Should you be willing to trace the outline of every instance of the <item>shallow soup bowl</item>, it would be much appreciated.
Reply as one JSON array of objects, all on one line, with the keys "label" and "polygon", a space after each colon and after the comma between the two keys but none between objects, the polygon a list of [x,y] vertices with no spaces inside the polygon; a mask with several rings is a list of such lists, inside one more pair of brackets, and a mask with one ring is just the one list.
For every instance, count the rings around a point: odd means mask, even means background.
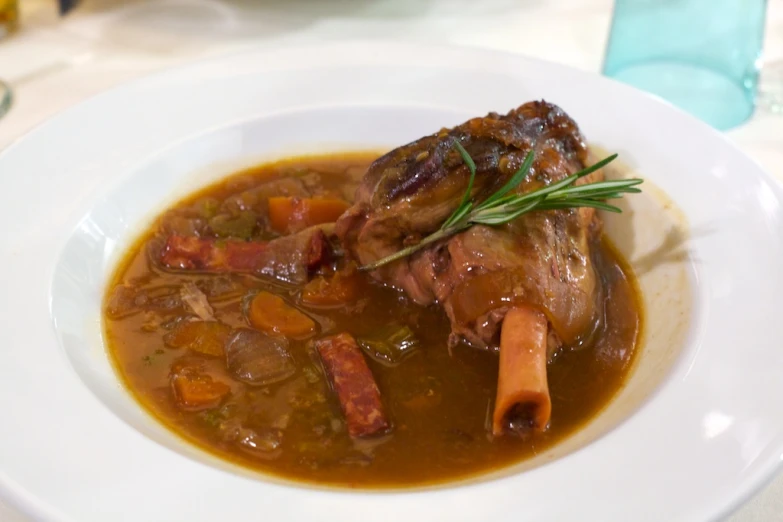
[{"label": "shallow soup bowl", "polygon": [[[599,77],[520,57],[469,50],[371,45],[251,53],[197,64],[122,87],[68,111],[0,155],[0,173],[26,173],[8,184],[2,212],[19,220],[1,251],[7,264],[2,305],[13,326],[4,334],[7,351],[0,366],[0,402],[14,431],[0,436],[0,494],[36,518],[58,520],[205,520],[278,516],[288,520],[412,519],[417,520],[677,520],[708,519],[727,512],[771,475],[783,448],[783,419],[779,415],[783,384],[777,373],[783,358],[776,349],[781,332],[772,312],[781,308],[781,190],[763,171],[706,126],[661,102]],[[530,459],[492,473],[426,488],[355,492],[287,481],[228,463],[181,439],[146,413],[122,385],[107,356],[101,315],[102,298],[118,262],[159,213],[187,195],[240,169],[292,155],[365,150],[383,151],[491,110],[501,112],[541,96],[561,106],[577,121],[596,155],[618,151],[621,159],[606,172],[609,177],[644,177],[643,193],[623,199],[623,214],[603,214],[605,232],[637,275],[643,302],[644,321],[640,346],[626,383],[604,409],[576,433]],[[88,116],[93,123],[75,140],[50,148]],[[374,60],[373,50],[388,57],[383,67]],[[482,90],[461,80],[481,77]],[[144,503],[126,500],[146,491]],[[52,469],[68,470],[65,483]],[[46,183],[37,193],[33,182]]]}]

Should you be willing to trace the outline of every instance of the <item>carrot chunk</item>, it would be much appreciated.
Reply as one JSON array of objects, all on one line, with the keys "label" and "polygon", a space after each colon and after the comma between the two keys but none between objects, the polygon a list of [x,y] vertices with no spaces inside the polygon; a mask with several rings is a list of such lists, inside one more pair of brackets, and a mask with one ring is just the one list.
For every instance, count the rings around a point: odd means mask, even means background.
[{"label": "carrot chunk", "polygon": [[360,296],[361,290],[361,284],[360,275],[354,270],[346,272],[337,272],[330,277],[318,276],[314,278],[306,284],[303,290],[301,298],[302,303],[306,305],[317,306],[335,306],[353,302]]},{"label": "carrot chunk", "polygon": [[287,233],[289,225],[293,218],[294,212],[294,204],[295,198],[278,196],[268,198],[268,205],[269,219],[272,229],[280,233]]},{"label": "carrot chunk", "polygon": [[252,326],[269,334],[276,334],[297,339],[306,338],[315,332],[316,326],[312,319],[297,309],[286,303],[282,298],[268,292],[262,291],[257,294],[251,302],[248,311],[248,318]]},{"label": "carrot chunk", "polygon": [[171,386],[178,404],[185,409],[198,410],[214,407],[226,396],[230,393],[230,388],[227,384],[215,380],[210,376],[201,372],[196,368],[189,366],[179,366],[175,364],[170,375]]},{"label": "carrot chunk", "polygon": [[187,348],[202,354],[220,357],[224,356],[224,345],[231,331],[230,326],[214,321],[189,321],[180,323],[173,329],[164,336],[164,343],[171,348]]},{"label": "carrot chunk", "polygon": [[349,208],[349,204],[342,199],[330,198],[300,198],[279,196],[268,198],[268,207],[270,224],[274,230],[282,234],[292,233],[314,225],[334,222]]},{"label": "carrot chunk", "polygon": [[307,227],[318,224],[335,222],[350,206],[347,202],[341,199],[331,198],[312,198],[308,199],[303,199],[299,200],[299,209],[301,209],[301,215]]}]

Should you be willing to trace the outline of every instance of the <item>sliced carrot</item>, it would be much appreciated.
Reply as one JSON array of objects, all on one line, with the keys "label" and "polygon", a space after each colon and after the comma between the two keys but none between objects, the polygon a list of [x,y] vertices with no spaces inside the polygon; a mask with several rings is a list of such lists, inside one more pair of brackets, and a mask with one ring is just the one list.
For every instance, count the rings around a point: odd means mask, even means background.
[{"label": "sliced carrot", "polygon": [[294,213],[294,204],[295,198],[289,197],[270,197],[268,200],[268,208],[270,224],[273,230],[283,234],[288,232],[289,224],[292,220]]},{"label": "sliced carrot", "polygon": [[306,284],[303,290],[301,299],[303,304],[315,306],[334,306],[349,303],[354,301],[360,296],[361,290],[361,276],[354,270],[347,272],[337,272],[329,278],[322,276],[316,277]]},{"label": "sliced carrot", "polygon": [[274,230],[282,234],[292,233],[314,225],[333,222],[349,208],[349,204],[345,200],[334,198],[306,198],[284,197],[269,197],[268,204],[270,224]]},{"label": "sliced carrot", "polygon": [[300,206],[302,209],[302,215],[307,227],[319,224],[335,222],[349,207],[348,203],[342,199],[328,198],[313,198],[309,199],[304,199],[300,200]]},{"label": "sliced carrot", "polygon": [[230,386],[220,381],[216,381],[209,375],[199,372],[197,368],[189,367],[172,368],[170,379],[173,391],[178,403],[184,408],[193,410],[215,407],[224,397],[230,393]]},{"label": "sliced carrot", "polygon": [[251,301],[248,311],[248,318],[252,326],[269,334],[276,334],[298,339],[307,337],[315,332],[316,326],[312,319],[300,311],[286,303],[282,298],[271,293],[261,291]]},{"label": "sliced carrot", "polygon": [[231,331],[231,327],[222,323],[214,321],[189,321],[179,323],[174,329],[164,335],[164,343],[168,346],[174,348],[187,348],[202,354],[220,357],[224,356],[224,345]]}]

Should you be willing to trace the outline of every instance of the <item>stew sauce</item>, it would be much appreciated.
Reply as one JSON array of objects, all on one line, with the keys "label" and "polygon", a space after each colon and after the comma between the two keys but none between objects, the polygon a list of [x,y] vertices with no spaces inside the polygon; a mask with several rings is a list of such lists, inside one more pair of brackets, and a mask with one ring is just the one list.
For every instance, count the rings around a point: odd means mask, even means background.
[{"label": "stew sauce", "polygon": [[[579,428],[604,407],[621,386],[632,365],[641,324],[639,300],[631,272],[605,240],[593,246],[593,253],[604,287],[605,315],[590,343],[562,350],[547,367],[553,414],[548,431],[523,437],[491,437],[491,415],[497,380],[498,354],[461,344],[448,352],[449,322],[440,307],[419,307],[398,291],[382,286],[338,259],[307,284],[291,284],[246,273],[183,273],[162,268],[157,257],[168,233],[245,240],[269,240],[310,225],[309,220],[335,219],[347,206],[365,169],[376,156],[363,153],[292,158],[238,173],[183,200],[156,220],[127,254],[110,283],[104,304],[105,335],[114,365],[128,389],[148,411],[176,433],[209,452],[246,467],[295,480],[359,488],[415,486],[457,479],[503,467],[537,454]],[[365,438],[349,436],[343,414],[313,346],[317,339],[346,332],[354,336],[376,381],[390,426],[385,435]],[[273,367],[261,381],[242,380],[243,342],[251,342],[258,331],[282,340],[267,346]],[[296,211],[297,200],[269,199],[287,196],[303,188],[310,194],[333,203]],[[205,297],[214,321],[198,320],[198,297],[195,306],[185,290]],[[345,284],[327,287],[336,269]],[[225,351],[230,338],[233,345],[228,364]],[[286,310],[286,317],[274,317],[273,310]]]}]

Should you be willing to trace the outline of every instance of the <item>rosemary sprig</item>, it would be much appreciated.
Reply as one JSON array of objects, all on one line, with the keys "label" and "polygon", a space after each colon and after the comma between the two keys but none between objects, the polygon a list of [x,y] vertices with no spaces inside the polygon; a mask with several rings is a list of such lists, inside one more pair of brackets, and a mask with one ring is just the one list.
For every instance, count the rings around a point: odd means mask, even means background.
[{"label": "rosemary sprig", "polygon": [[454,145],[470,171],[470,176],[467,189],[455,211],[446,219],[439,230],[431,234],[415,245],[410,246],[370,264],[362,266],[360,270],[372,270],[412,254],[435,242],[442,240],[478,224],[495,226],[507,223],[528,212],[583,207],[589,207],[619,213],[621,209],[605,201],[620,198],[625,194],[642,192],[636,186],[642,183],[642,179],[635,178],[631,179],[604,181],[575,185],[576,180],[592,173],[613,161],[618,155],[614,154],[554,184],[523,194],[512,192],[529,174],[534,160],[534,152],[530,151],[520,167],[500,189],[478,204],[471,200],[471,193],[475,182],[476,166],[469,154],[455,138]]}]

